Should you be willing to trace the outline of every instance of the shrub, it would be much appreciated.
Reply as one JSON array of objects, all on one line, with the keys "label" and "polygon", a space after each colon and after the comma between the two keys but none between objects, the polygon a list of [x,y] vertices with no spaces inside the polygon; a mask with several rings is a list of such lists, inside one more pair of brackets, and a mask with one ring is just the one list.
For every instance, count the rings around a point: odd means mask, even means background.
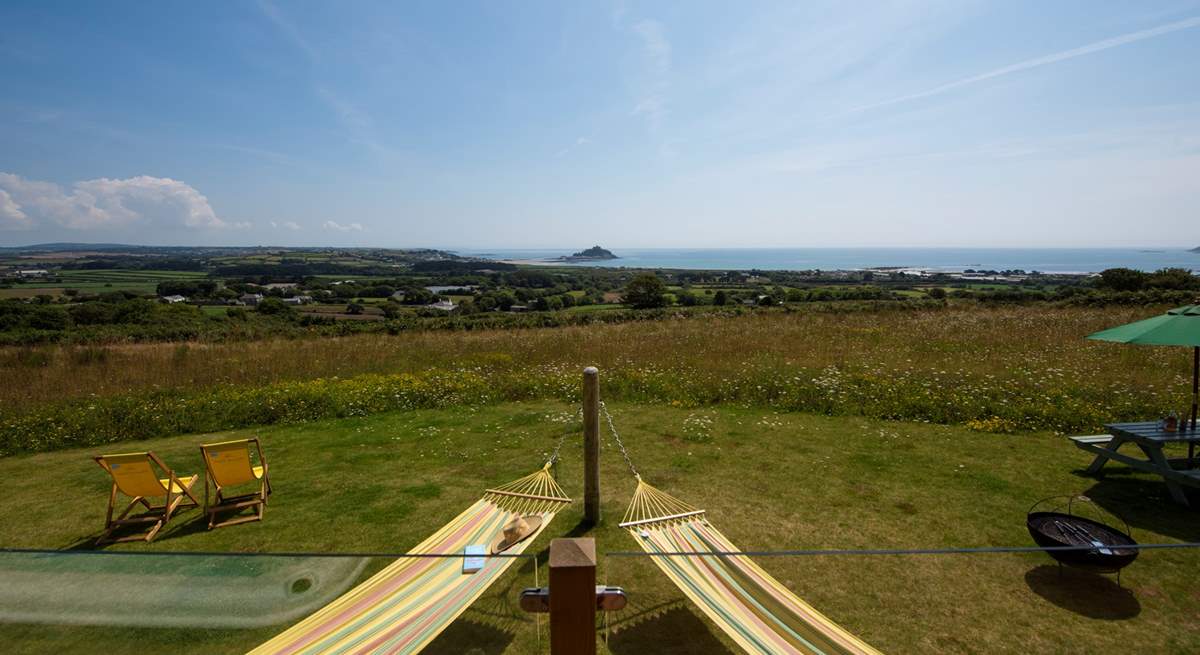
[{"label": "shrub", "polygon": [[662,281],[655,275],[651,273],[643,273],[633,277],[626,287],[621,301],[637,309],[646,309],[662,307],[666,305],[666,288]]},{"label": "shrub", "polygon": [[256,309],[258,313],[269,315],[289,315],[293,313],[292,307],[284,303],[281,299],[269,297],[259,301]]}]

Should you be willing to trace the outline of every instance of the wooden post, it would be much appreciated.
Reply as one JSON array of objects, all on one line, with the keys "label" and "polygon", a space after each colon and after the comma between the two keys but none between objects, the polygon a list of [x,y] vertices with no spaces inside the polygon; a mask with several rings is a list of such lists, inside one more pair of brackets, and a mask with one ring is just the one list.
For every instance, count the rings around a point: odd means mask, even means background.
[{"label": "wooden post", "polygon": [[596,367],[588,367],[584,369],[583,382],[584,469],[584,519],[592,525],[599,525],[600,519],[599,452],[600,448],[599,431],[599,373]]},{"label": "wooden post", "polygon": [[597,651],[596,643],[595,614],[597,606],[595,543],[593,539],[581,538],[559,538],[551,541],[549,559],[550,645],[551,655],[595,655]]}]

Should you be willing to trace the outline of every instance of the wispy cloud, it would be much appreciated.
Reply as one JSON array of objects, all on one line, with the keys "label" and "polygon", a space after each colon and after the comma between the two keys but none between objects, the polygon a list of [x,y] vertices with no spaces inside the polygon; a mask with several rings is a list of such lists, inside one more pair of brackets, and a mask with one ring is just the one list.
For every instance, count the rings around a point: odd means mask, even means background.
[{"label": "wispy cloud", "polygon": [[310,61],[316,62],[320,60],[318,52],[302,34],[289,17],[269,0],[259,0],[258,5],[261,11],[292,44],[306,55]]},{"label": "wispy cloud", "polygon": [[668,112],[668,92],[669,78],[672,71],[672,48],[659,21],[646,19],[633,24],[630,29],[639,39],[641,46],[641,55],[644,66],[642,73],[642,91],[631,113],[646,116],[652,129],[657,129]]},{"label": "wispy cloud", "polygon": [[216,143],[211,145],[215,148],[253,156],[260,159],[283,165],[300,168],[310,166],[308,164],[288,155],[274,151],[255,147]]},{"label": "wispy cloud", "polygon": [[298,231],[304,229],[299,224],[293,221],[285,221],[281,222],[271,221],[270,224],[272,228],[284,228],[289,230]]},{"label": "wispy cloud", "polygon": [[849,112],[858,112],[934,96],[991,79],[1040,67],[1168,34],[1195,27],[1200,26],[1200,16],[1183,20],[1110,38],[1075,48],[1027,60],[944,84],[919,92],[900,96],[883,101],[852,108]]},{"label": "wispy cloud", "polygon": [[[377,136],[375,122],[369,113],[359,105],[349,100],[330,85],[321,81],[314,76],[313,93],[331,110],[347,134],[347,141],[364,147],[374,154],[391,156],[397,154],[396,150],[382,142]],[[295,47],[305,53],[309,60],[318,65],[322,59],[321,55],[287,14],[269,0],[259,0],[258,5],[262,12]]]},{"label": "wispy cloud", "polygon": [[349,128],[359,130],[370,129],[375,123],[367,113],[348,101],[325,86],[319,85],[314,88],[317,94],[329,107],[333,109],[342,123]]},{"label": "wispy cloud", "polygon": [[570,145],[559,150],[556,154],[557,157],[562,157],[568,154],[573,150],[580,147],[588,145],[592,142],[590,138],[582,136],[580,136]]},{"label": "wispy cloud", "polygon": [[356,222],[346,224],[342,224],[332,220],[323,222],[322,227],[327,230],[342,232],[350,232],[352,231],[361,232],[365,230],[364,226],[360,223]]}]

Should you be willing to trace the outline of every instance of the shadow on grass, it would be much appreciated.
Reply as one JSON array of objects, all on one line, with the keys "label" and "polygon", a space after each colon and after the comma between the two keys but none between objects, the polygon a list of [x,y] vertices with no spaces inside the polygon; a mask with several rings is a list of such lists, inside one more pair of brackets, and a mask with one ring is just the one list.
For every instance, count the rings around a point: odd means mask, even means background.
[{"label": "shadow on grass", "polygon": [[1028,571],[1025,576],[1026,583],[1033,592],[1057,606],[1089,618],[1107,620],[1123,620],[1138,616],[1141,611],[1140,603],[1132,591],[1118,586],[1114,579],[1094,573],[1053,565],[1040,565]]},{"label": "shadow on grass", "polygon": [[[1188,542],[1200,541],[1200,526],[1195,509],[1182,506],[1173,501],[1163,481],[1130,475],[1130,470],[1119,466],[1110,466],[1105,468],[1106,476],[1097,479],[1088,477],[1094,484],[1083,493],[1101,507],[1127,522],[1134,530],[1134,538],[1141,542],[1149,541],[1137,534],[1138,528]],[[1200,490],[1184,487],[1192,508],[1200,507]],[[1117,520],[1116,527],[1125,528]]]},{"label": "shadow on grass", "polygon": [[[171,520],[156,535],[154,542],[160,542],[201,533],[208,532],[207,516],[197,508],[188,507],[175,513]],[[96,541],[103,532],[102,528],[89,535],[81,537],[64,547],[63,550],[73,551],[104,550],[115,542],[97,544]],[[120,527],[111,534],[115,538],[143,534],[149,529],[150,523],[139,525],[132,525]],[[248,523],[225,527],[234,528],[254,523]],[[143,515],[134,515],[129,518],[135,518]],[[131,543],[145,543],[139,540]],[[249,516],[249,511],[243,513]],[[221,517],[226,518],[231,515]]]},{"label": "shadow on grass", "polygon": [[430,655],[496,655],[505,651],[514,639],[513,634],[495,627],[463,618],[455,621],[421,652]]},{"label": "shadow on grass", "polygon": [[657,608],[628,618],[612,629],[608,645],[611,652],[617,655],[641,655],[649,651],[658,655],[689,654],[712,655],[732,655],[732,651],[715,637],[706,623],[682,605],[673,603],[665,609]]},{"label": "shadow on grass", "polygon": [[[588,536],[593,530],[595,526],[585,519],[579,519],[581,520],[566,533],[559,538],[578,538]],[[549,571],[547,567],[549,558],[549,545],[534,554],[538,566],[543,567],[542,574],[548,576]],[[534,568],[534,562],[530,559],[524,559],[519,569],[522,576],[532,575]],[[544,583],[549,578],[542,578]]]},{"label": "shadow on grass", "polygon": [[[207,531],[207,523],[203,515],[193,515],[185,514],[181,516],[177,515],[160,530],[153,541],[155,543],[202,532]],[[91,534],[80,538],[64,547],[63,550],[72,551],[99,551],[104,550],[118,542],[111,541],[101,544],[96,542],[104,530],[98,530]],[[112,533],[111,538],[119,538],[144,534],[148,530],[150,523],[140,525],[121,526]],[[128,543],[146,543],[142,540],[138,539]]]}]

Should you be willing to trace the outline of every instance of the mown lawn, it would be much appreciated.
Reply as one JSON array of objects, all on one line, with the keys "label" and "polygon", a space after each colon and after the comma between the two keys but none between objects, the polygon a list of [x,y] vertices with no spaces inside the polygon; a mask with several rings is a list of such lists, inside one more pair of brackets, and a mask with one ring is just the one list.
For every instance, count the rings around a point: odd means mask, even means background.
[{"label": "mown lawn", "polygon": [[[1103,482],[1079,476],[1089,457],[1052,434],[993,435],[947,426],[793,414],[724,406],[695,409],[620,403],[612,413],[646,481],[708,510],[710,520],[744,550],[1028,545],[1023,514],[1040,497],[1081,492],[1128,518],[1141,542],[1199,541],[1200,527],[1195,512],[1171,505],[1160,482],[1117,469]],[[796,593],[886,653],[1087,653],[1134,646],[1136,652],[1196,652],[1200,647],[1200,551],[1148,550],[1125,572],[1120,589],[1108,578],[1068,571],[1060,577],[1045,554],[760,558],[760,562]],[[567,405],[539,402],[393,413],[255,430],[265,444],[275,489],[265,522],[206,531],[197,510],[183,513],[155,542],[109,546],[112,551],[311,551],[320,552],[405,551],[470,504],[484,488],[538,468],[575,409]],[[0,507],[0,546],[86,550],[101,527],[108,483],[88,451],[75,450],[2,458],[0,465],[5,501]],[[601,557],[600,580],[627,588],[631,607],[611,617],[610,653],[724,653],[737,651],[646,559]],[[285,626],[247,629],[131,629],[10,624],[0,625],[5,652],[242,653]],[[539,649],[532,618],[515,609],[516,593],[533,583],[532,564],[517,564],[426,653],[529,653]],[[549,538],[571,534],[596,537],[600,553],[638,549],[617,525],[634,482],[607,434],[602,457],[603,525],[592,530],[581,526],[581,501],[563,512],[530,550],[545,558]],[[188,435],[120,446],[116,450],[151,448],[182,473],[201,470],[196,444],[237,434]],[[565,490],[582,500],[580,440],[573,435],[558,471]],[[130,590],[95,589],[118,603]]]}]

